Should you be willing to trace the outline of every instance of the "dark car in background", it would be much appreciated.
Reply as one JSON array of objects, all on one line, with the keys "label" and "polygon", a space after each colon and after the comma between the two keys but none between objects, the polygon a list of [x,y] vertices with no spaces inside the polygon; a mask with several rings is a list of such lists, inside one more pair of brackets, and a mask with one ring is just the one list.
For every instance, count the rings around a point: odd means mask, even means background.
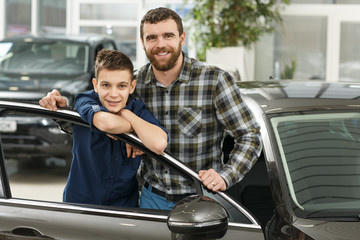
[{"label": "dark car in background", "polygon": [[[67,97],[70,105],[76,94],[92,88],[91,81],[94,74],[94,63],[97,52],[102,49],[116,49],[116,44],[110,36],[97,35],[67,36],[51,35],[29,36],[11,37],[0,41],[0,100],[12,100],[24,102],[36,103],[52,89],[58,89],[62,95]],[[3,148],[6,156],[19,160],[33,158],[42,162],[51,155],[65,159],[68,165],[71,160],[71,155],[64,154],[64,148],[72,148],[71,138],[63,132],[59,130],[53,121],[46,121],[41,118],[26,118],[16,115],[4,116],[0,119],[0,131],[2,135]]]},{"label": "dark car in background", "polygon": [[[58,172],[52,170],[40,171],[36,168],[32,171],[24,171],[11,162],[0,152],[0,238],[9,239],[127,239],[131,240],[144,239],[166,240],[171,239],[216,239],[233,240],[237,239],[308,240],[319,240],[358,239],[360,232],[360,84],[313,82],[278,81],[278,82],[240,83],[243,98],[253,112],[261,127],[263,146],[263,153],[251,169],[241,181],[224,192],[215,193],[207,190],[202,184],[196,172],[185,165],[180,159],[176,159],[166,153],[159,155],[151,152],[134,136],[126,134],[113,135],[121,140],[128,142],[192,182],[197,193],[176,204],[172,211],[135,208],[122,208],[94,205],[63,203],[61,194],[66,182],[66,175],[60,185],[58,181]],[[62,121],[85,125],[76,112],[65,110],[52,112],[35,105],[0,101],[0,116],[19,113],[46,119],[58,119]],[[59,191],[58,195],[53,191],[56,187]]]}]

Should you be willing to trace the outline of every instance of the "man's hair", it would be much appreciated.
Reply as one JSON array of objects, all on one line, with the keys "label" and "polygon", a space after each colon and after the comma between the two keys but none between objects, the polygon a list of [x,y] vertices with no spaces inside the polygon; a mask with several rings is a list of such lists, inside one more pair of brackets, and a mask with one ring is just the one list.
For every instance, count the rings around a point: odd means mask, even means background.
[{"label": "man's hair", "polygon": [[183,27],[182,20],[178,14],[174,11],[168,8],[160,7],[148,11],[143,17],[141,21],[140,30],[140,36],[142,40],[143,38],[143,28],[145,23],[156,24],[156,23],[170,19],[172,19],[176,22],[178,30],[180,36],[183,32]]},{"label": "man's hair", "polygon": [[132,62],[129,57],[125,54],[119,51],[115,50],[114,50],[103,49],[98,52],[96,56],[95,66],[95,78],[97,79],[98,76],[100,71],[104,69],[111,70],[129,70],[132,75],[133,75],[134,68]]}]

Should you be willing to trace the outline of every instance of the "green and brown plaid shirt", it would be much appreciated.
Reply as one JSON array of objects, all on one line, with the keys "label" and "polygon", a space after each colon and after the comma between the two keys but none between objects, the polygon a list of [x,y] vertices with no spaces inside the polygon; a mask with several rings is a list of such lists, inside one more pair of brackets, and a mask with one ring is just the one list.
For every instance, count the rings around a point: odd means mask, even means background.
[{"label": "green and brown plaid shirt", "polygon": [[[188,57],[184,54],[184,63],[179,77],[169,86],[165,87],[155,79],[150,63],[144,66],[137,72],[137,80],[136,93],[145,103],[149,109],[168,131],[169,135],[169,143],[166,151],[183,162],[197,172],[202,169],[206,170],[212,168],[218,172],[230,186],[241,180],[246,172],[248,172],[257,159],[261,151],[260,129],[251,112],[242,100],[240,91],[229,73],[207,64]],[[159,190],[171,194],[183,194],[196,192],[192,184],[177,173],[156,161],[144,156],[139,173],[141,178]],[[222,160],[222,143],[225,131],[229,132],[236,140],[234,149],[231,153],[228,161],[225,165]]]}]

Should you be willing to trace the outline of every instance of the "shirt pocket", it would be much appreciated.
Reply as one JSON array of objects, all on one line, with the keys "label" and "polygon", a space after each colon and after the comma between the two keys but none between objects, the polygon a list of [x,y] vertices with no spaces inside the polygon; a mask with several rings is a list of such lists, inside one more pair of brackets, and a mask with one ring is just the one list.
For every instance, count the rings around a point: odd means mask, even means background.
[{"label": "shirt pocket", "polygon": [[180,107],[178,111],[178,120],[180,133],[181,133],[189,137],[192,137],[200,133],[202,129],[201,116],[201,108],[182,108]]}]

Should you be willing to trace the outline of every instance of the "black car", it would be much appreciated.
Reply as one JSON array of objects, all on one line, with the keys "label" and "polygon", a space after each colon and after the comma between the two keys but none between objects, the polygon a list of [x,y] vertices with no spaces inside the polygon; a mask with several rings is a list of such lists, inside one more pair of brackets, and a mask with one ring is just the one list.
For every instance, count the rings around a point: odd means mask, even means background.
[{"label": "black car", "polygon": [[[192,181],[198,193],[181,201],[170,211],[135,208],[122,208],[94,205],[62,203],[61,194],[66,181],[66,175],[61,177],[56,168],[25,170],[10,161],[0,151],[0,171],[1,175],[0,202],[0,239],[188,239],[297,239],[301,240],[320,239],[324,240],[347,239],[357,239],[360,234],[359,214],[360,210],[360,84],[312,82],[273,82],[275,83],[246,84],[247,89],[242,89],[244,99],[251,109],[260,124],[264,148],[263,153],[252,168],[240,182],[226,191],[216,193],[209,191],[202,185],[196,172],[168,154],[157,155],[144,147],[136,137],[128,134],[113,135],[121,140],[128,142]],[[52,112],[35,105],[0,101],[0,114],[25,114],[46,119],[57,119],[85,126],[76,112],[64,110]],[[226,144],[232,144],[230,139]]]},{"label": "black car", "polygon": [[[96,54],[100,49],[116,49],[115,41],[110,37],[101,35],[64,36],[50,35],[34,36],[30,35],[8,38],[0,41],[0,99],[36,103],[48,92],[55,88],[59,90],[61,94],[67,97],[70,104],[76,94],[92,88],[91,81],[94,74],[94,65]],[[65,159],[69,166],[71,155],[65,155],[63,149],[72,147],[71,138],[63,132],[59,130],[53,121],[44,121],[40,118],[25,118],[15,115],[11,115],[0,120],[0,130],[2,134],[3,148],[7,157],[22,160],[32,158],[42,163],[55,152],[57,157]]]}]

